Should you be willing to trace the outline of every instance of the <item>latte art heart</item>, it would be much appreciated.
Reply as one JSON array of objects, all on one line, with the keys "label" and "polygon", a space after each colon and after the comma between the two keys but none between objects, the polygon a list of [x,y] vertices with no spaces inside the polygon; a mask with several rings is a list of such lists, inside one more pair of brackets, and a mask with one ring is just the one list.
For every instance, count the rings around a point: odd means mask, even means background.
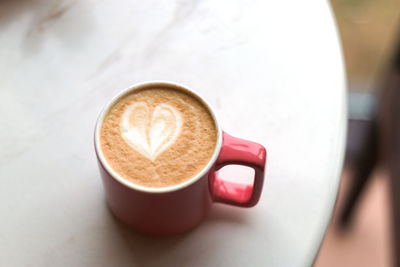
[{"label": "latte art heart", "polygon": [[133,149],[149,159],[153,161],[163,152],[175,142],[180,133],[182,126],[182,119],[180,114],[172,106],[165,104],[160,104],[151,111],[146,103],[142,102],[132,104],[126,109],[121,119],[121,134],[123,138]]}]

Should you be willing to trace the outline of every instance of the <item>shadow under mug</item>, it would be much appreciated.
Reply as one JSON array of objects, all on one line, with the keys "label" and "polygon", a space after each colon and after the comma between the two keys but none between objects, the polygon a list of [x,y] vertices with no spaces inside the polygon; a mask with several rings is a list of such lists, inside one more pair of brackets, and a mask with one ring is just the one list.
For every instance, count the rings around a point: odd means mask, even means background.
[{"label": "shadow under mug", "polygon": [[[266,160],[266,151],[264,147],[257,143],[233,137],[222,131],[213,111],[208,103],[196,93],[184,86],[172,82],[156,81],[137,84],[124,90],[110,101],[100,114],[96,124],[94,137],[95,148],[108,205],[112,213],[119,219],[141,233],[152,235],[172,235],[187,231],[195,227],[207,214],[213,202],[218,202],[243,207],[251,207],[257,204],[260,197],[263,185]],[[130,182],[119,175],[108,164],[101,151],[99,135],[101,127],[105,117],[109,110],[119,99],[135,90],[147,88],[171,88],[189,92],[194,95],[208,108],[214,119],[218,133],[217,144],[212,157],[203,170],[194,177],[177,185],[159,188],[144,187]],[[230,164],[247,166],[254,169],[254,179],[252,184],[245,184],[224,180],[217,176],[216,172],[223,167]]]}]

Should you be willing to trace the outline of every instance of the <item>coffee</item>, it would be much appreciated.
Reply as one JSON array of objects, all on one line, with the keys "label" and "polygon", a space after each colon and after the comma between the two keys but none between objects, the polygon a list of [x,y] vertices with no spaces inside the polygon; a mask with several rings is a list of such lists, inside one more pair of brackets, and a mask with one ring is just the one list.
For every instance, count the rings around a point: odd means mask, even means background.
[{"label": "coffee", "polygon": [[165,187],[179,184],[190,179],[200,172],[210,160],[215,150],[218,134],[215,122],[207,106],[196,95],[182,89],[173,87],[154,87],[134,90],[116,101],[105,116],[100,132],[100,145],[101,151],[110,167],[123,178],[135,184],[148,187]]}]

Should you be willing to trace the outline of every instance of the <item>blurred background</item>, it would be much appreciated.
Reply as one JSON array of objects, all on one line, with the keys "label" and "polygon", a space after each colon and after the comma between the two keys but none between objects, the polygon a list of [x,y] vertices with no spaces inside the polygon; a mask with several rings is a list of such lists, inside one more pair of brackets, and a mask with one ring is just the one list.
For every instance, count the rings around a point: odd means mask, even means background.
[{"label": "blurred background", "polygon": [[397,167],[400,163],[396,145],[399,149],[400,132],[395,125],[400,123],[396,91],[400,91],[400,0],[330,0],[332,8],[335,14],[341,38],[346,65],[349,94],[348,102],[349,120],[346,159],[338,200],[333,216],[318,257],[315,263],[315,267],[346,266],[381,267],[400,266],[400,237],[399,233],[400,211],[400,171]]}]

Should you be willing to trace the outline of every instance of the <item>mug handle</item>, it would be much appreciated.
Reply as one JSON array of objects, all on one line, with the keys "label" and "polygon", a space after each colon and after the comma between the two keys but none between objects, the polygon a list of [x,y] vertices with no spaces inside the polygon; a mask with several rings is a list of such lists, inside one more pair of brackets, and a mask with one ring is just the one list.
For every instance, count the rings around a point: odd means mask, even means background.
[{"label": "mug handle", "polygon": [[[257,143],[241,139],[231,136],[224,132],[223,133],[222,147],[213,169],[210,174],[209,180],[210,190],[213,201],[243,207],[251,207],[257,204],[261,194],[264,180],[264,173],[266,161],[266,149],[261,145]],[[233,165],[231,164],[248,166],[254,169],[255,173],[253,184],[242,184],[223,180],[217,177],[216,172],[217,171],[227,165]]]}]

